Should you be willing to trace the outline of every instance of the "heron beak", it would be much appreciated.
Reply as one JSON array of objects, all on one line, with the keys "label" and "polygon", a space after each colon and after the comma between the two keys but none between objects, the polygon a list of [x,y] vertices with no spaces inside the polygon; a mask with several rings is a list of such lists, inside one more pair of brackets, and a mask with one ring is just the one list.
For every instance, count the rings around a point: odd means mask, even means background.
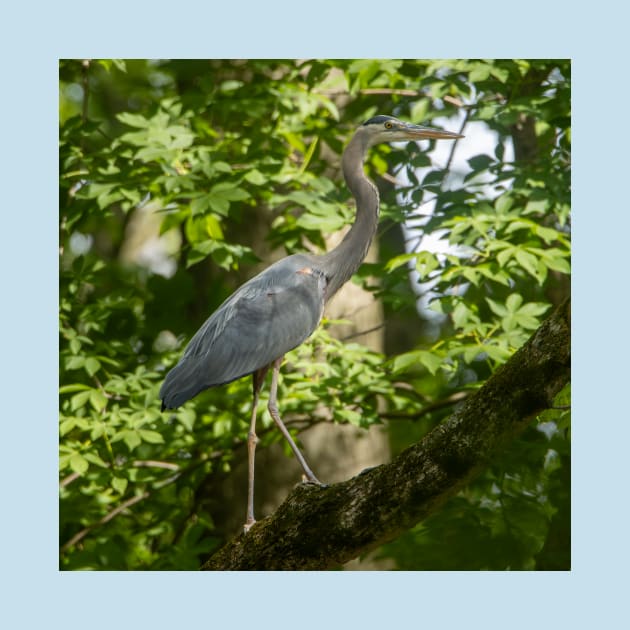
[{"label": "heron beak", "polygon": [[463,138],[463,135],[456,133],[438,129],[416,125],[408,124],[401,130],[407,135],[409,139],[415,140],[426,139],[456,139]]}]

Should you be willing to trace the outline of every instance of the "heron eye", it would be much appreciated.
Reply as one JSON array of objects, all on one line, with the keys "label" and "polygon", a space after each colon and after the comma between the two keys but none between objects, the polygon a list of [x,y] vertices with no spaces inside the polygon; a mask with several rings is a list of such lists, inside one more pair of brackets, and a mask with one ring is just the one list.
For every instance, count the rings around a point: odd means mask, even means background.
[{"label": "heron eye", "polygon": [[393,126],[393,124],[389,121],[384,124],[384,125],[386,129],[391,129]]}]

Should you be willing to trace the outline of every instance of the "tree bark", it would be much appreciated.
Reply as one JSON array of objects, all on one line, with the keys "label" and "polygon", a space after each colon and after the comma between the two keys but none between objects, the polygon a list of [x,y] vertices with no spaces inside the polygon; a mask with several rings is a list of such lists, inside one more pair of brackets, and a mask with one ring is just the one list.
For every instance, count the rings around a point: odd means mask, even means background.
[{"label": "tree bark", "polygon": [[554,397],[570,379],[570,303],[568,299],[541,325],[524,346],[475,393],[467,398],[453,414],[418,443],[408,448],[390,463],[364,471],[350,480],[327,487],[304,484],[297,486],[274,514],[255,524],[246,535],[239,535],[214,554],[203,566],[201,570],[319,570],[333,568],[396,537],[435,511],[474,477],[517,435],[542,411],[552,406]]}]

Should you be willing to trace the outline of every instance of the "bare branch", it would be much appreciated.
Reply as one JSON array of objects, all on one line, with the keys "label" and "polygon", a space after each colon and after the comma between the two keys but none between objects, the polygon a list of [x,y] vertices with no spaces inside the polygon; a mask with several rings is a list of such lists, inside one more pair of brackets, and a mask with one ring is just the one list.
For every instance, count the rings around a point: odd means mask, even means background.
[{"label": "bare branch", "polygon": [[107,514],[97,522],[81,530],[66,542],[60,549],[60,553],[64,553],[71,547],[78,543],[94,529],[103,525],[128,508],[150,496],[150,492],[146,491],[143,493],[133,497],[125,501]]},{"label": "bare branch", "polygon": [[383,418],[392,419],[401,419],[416,420],[423,416],[433,412],[437,410],[452,406],[466,399],[471,394],[465,391],[461,391],[453,394],[447,398],[426,404],[422,409],[414,413],[383,412],[379,415]]}]

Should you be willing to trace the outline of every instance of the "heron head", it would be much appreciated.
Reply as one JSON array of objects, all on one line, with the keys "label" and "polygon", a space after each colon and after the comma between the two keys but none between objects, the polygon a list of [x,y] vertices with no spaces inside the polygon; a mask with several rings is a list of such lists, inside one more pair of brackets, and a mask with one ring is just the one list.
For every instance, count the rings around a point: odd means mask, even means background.
[{"label": "heron head", "polygon": [[372,146],[379,143],[411,140],[434,139],[456,139],[464,137],[459,134],[451,132],[413,124],[405,122],[390,116],[382,115],[378,115],[371,118],[364,123],[361,128],[364,133],[368,135],[368,145]]}]

